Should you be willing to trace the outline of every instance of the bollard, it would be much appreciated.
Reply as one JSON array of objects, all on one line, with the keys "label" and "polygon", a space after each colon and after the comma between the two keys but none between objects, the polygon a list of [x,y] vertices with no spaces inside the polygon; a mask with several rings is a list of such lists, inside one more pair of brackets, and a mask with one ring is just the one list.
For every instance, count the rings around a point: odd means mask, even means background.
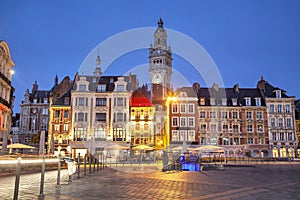
[{"label": "bollard", "polygon": [[43,160],[41,172],[41,177],[40,188],[40,192],[39,197],[42,197],[43,199],[44,195],[43,193],[44,189],[44,182],[45,168],[45,156],[43,156]]},{"label": "bollard", "polygon": [[97,171],[99,171],[99,166],[100,162],[99,157],[98,155],[97,164]]},{"label": "bollard", "polygon": [[94,155],[93,160],[93,164],[94,164],[93,168],[93,172],[95,172],[95,167],[96,161],[96,157]]},{"label": "bollard", "polygon": [[89,173],[91,174],[92,173],[91,166],[91,161],[92,163],[91,157],[92,155],[90,153],[89,158]]},{"label": "bollard", "polygon": [[80,178],[80,153],[78,153],[78,159],[77,157],[78,165],[78,169],[77,172],[78,170],[77,178]]},{"label": "bollard", "polygon": [[58,170],[57,175],[57,187],[60,188],[60,178],[61,164],[61,155],[59,154]]},{"label": "bollard", "polygon": [[84,156],[84,175],[86,175],[86,153]]},{"label": "bollard", "polygon": [[17,200],[18,198],[19,185],[20,179],[21,162],[22,158],[20,157],[17,158],[16,171],[16,177],[15,181],[14,196],[14,200]]}]

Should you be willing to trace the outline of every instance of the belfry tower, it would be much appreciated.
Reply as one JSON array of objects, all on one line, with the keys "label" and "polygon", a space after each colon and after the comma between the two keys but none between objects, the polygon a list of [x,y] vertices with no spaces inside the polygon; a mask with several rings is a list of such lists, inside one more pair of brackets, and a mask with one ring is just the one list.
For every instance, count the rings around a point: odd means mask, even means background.
[{"label": "belfry tower", "polygon": [[150,67],[149,69],[152,87],[151,86],[152,104],[162,104],[166,100],[167,94],[170,89],[170,84],[172,72],[172,53],[171,48],[167,46],[167,35],[166,31],[163,26],[163,22],[161,17],[158,22],[158,26],[154,34],[154,45],[151,44],[149,50],[149,63]]}]

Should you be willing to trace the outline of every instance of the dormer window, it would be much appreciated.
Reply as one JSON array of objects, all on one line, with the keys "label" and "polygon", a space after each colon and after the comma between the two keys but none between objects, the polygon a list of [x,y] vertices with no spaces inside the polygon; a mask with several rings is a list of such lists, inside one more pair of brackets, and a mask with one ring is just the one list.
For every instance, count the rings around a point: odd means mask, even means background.
[{"label": "dormer window", "polygon": [[276,96],[276,98],[281,98],[281,90],[275,90]]},{"label": "dormer window", "polygon": [[225,106],[227,105],[227,99],[226,98],[222,98],[222,105]]},{"label": "dormer window", "polygon": [[210,105],[215,105],[215,98],[211,98],[210,101]]},{"label": "dormer window", "polygon": [[79,87],[79,91],[86,91],[86,85],[84,84],[80,84]]},{"label": "dormer window", "polygon": [[97,90],[99,92],[105,92],[106,90],[106,84],[99,84]]},{"label": "dormer window", "polygon": [[205,100],[206,99],[202,98],[200,100],[200,105],[205,105]]},{"label": "dormer window", "polygon": [[124,92],[125,90],[125,89],[124,85],[117,85],[117,91],[120,92]]},{"label": "dormer window", "polygon": [[110,83],[114,83],[114,78],[112,76],[110,79]]},{"label": "dormer window", "polygon": [[261,106],[261,99],[259,98],[255,98],[256,106]]},{"label": "dormer window", "polygon": [[233,106],[237,106],[237,99],[235,98],[232,99],[232,104]]},{"label": "dormer window", "polygon": [[250,97],[246,97],[245,100],[245,105],[247,106],[251,106],[251,98]]},{"label": "dormer window", "polygon": [[186,92],[180,92],[180,97],[187,97],[187,96]]}]

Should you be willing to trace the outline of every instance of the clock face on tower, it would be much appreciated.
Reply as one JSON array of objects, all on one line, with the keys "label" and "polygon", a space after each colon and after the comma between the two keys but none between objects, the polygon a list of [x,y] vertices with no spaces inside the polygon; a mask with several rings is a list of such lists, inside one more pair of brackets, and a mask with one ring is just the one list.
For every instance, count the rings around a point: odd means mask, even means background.
[{"label": "clock face on tower", "polygon": [[157,73],[155,75],[154,73],[153,82],[154,83],[162,83],[162,78],[161,74]]}]

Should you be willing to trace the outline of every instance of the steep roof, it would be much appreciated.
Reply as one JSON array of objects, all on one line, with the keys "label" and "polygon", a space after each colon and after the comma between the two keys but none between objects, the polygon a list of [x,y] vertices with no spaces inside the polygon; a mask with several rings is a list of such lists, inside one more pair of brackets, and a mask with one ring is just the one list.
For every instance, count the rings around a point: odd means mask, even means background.
[{"label": "steep roof", "polygon": [[130,101],[130,106],[133,107],[152,107],[153,105],[147,97],[143,94],[142,93],[140,90],[136,90],[132,93]]}]

